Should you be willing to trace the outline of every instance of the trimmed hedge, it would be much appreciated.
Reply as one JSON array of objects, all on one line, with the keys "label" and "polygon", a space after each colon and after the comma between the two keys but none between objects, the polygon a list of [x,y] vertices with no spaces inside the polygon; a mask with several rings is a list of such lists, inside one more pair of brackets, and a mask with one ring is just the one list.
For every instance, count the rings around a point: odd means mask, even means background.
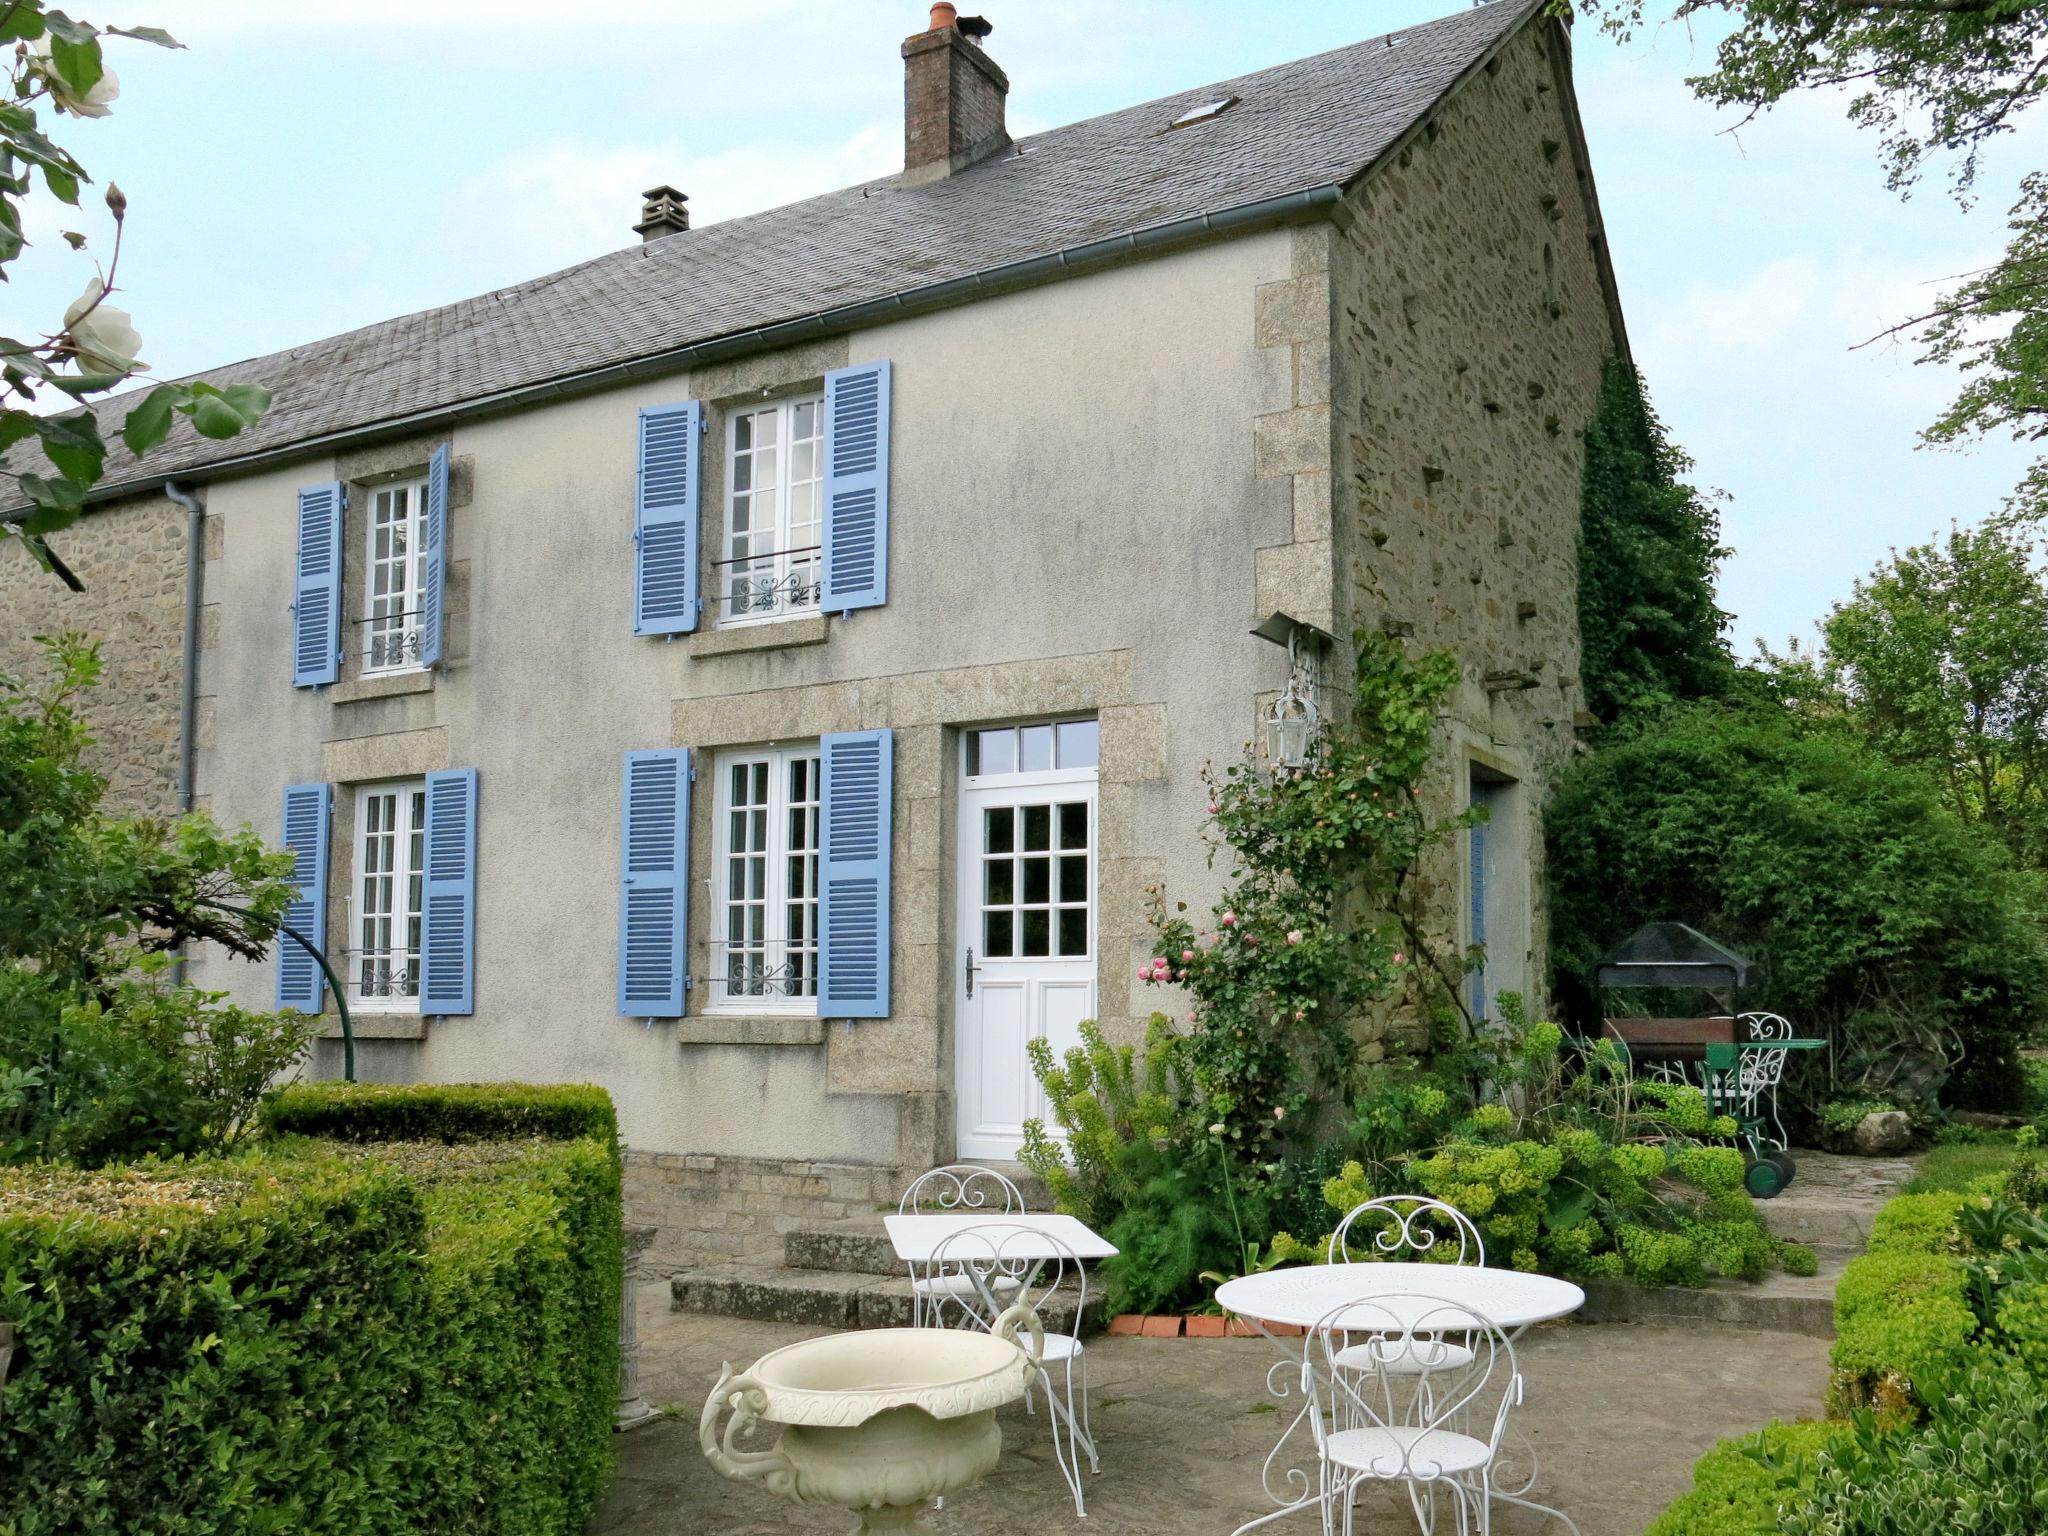
[{"label": "trimmed hedge", "polygon": [[1784,1496],[1777,1473],[1754,1458],[1757,1450],[1790,1455],[1813,1455],[1826,1444],[1833,1427],[1823,1422],[1805,1421],[1789,1424],[1775,1421],[1759,1432],[1720,1442],[1695,1465],[1692,1489],[1667,1508],[1647,1529],[1644,1536],[1774,1536],[1781,1530],[1779,1508]]},{"label": "trimmed hedge", "polygon": [[1830,1356],[1829,1412],[1838,1418],[1867,1407],[1888,1423],[1909,1422],[1918,1410],[1917,1386],[1965,1363],[1978,1323],[1966,1299],[1966,1272],[1960,1260],[1942,1250],[1966,1196],[1949,1192],[1897,1196],[1878,1213],[1867,1252],[1850,1262],[1838,1284],[1835,1299],[1836,1338]]},{"label": "trimmed hedge", "polygon": [[[0,1536],[300,1536],[575,1536],[595,1508],[611,1463],[621,1278],[620,1173],[610,1105],[598,1091],[512,1088],[293,1090],[272,1123],[280,1131],[319,1124],[338,1139],[282,1138],[232,1158],[82,1173],[38,1168],[0,1172],[0,1318],[19,1327],[16,1367],[0,1398]],[[414,1132],[434,1125],[441,1137],[376,1144],[384,1126]],[[568,1133],[553,1140],[530,1134],[538,1124]]]},{"label": "trimmed hedge", "polygon": [[353,1142],[430,1141],[453,1143],[537,1137],[559,1141],[593,1136],[616,1143],[616,1111],[602,1088],[583,1084],[531,1085],[517,1083],[382,1085],[326,1083],[290,1087],[274,1098],[263,1112],[263,1127],[271,1135],[295,1134]]}]

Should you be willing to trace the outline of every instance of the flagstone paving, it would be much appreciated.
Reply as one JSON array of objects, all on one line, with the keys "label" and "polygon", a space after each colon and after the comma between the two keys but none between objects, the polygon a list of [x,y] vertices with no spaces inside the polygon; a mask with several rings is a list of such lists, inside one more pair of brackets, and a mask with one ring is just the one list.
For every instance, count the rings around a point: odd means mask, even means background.
[{"label": "flagstone paving", "polygon": [[[1819,1411],[1828,1343],[1806,1335],[1704,1326],[1563,1323],[1530,1331],[1520,1350],[1530,1398],[1518,1414],[1544,1462],[1538,1493],[1574,1514],[1583,1536],[1638,1536],[1650,1519],[1689,1484],[1692,1462],[1721,1436]],[[1103,1472],[1087,1481],[1088,1518],[1079,1523],[1053,1463],[1045,1422],[1016,1406],[1003,1410],[1004,1459],[992,1477],[929,1517],[932,1530],[952,1536],[1045,1536],[1049,1532],[1218,1536],[1271,1507],[1259,1494],[1260,1469],[1281,1424],[1265,1385],[1276,1347],[1263,1340],[1156,1340],[1102,1337],[1088,1343]],[[816,1328],[672,1313],[664,1281],[640,1287],[641,1383],[647,1398],[677,1416],[623,1436],[617,1475],[590,1536],[746,1536],[783,1531],[844,1533],[852,1524],[844,1510],[794,1507],[758,1488],[729,1483],[713,1472],[696,1446],[697,1415],[723,1361],[742,1368],[770,1349],[818,1333]],[[1359,1533],[1414,1532],[1406,1510],[1380,1501],[1360,1504]],[[1501,1536],[1563,1529],[1505,1509],[1493,1522]],[[1266,1526],[1278,1536],[1318,1530],[1312,1514]]]}]

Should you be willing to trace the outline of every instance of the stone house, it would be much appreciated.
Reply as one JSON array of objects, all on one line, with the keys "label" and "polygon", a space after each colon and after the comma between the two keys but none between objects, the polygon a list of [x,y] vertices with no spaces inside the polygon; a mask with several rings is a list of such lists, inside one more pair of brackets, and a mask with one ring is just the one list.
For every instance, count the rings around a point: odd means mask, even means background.
[{"label": "stone house", "polygon": [[[1604,355],[1627,348],[1571,85],[1568,32],[1540,0],[1499,0],[1408,30],[1012,142],[1003,128],[1008,77],[944,6],[906,43],[905,170],[898,176],[695,230],[680,192],[649,193],[634,246],[535,281],[209,374],[267,383],[277,404],[255,429],[225,444],[182,433],[142,464],[116,456],[93,511],[55,543],[87,585],[75,596],[0,547],[0,667],[21,664],[27,635],[63,626],[102,634],[111,665],[96,721],[119,796],[153,812],[198,805],[300,853],[299,925],[324,945],[349,999],[361,1078],[595,1080],[619,1103],[635,1218],[661,1228],[652,1260],[671,1267],[774,1250],[780,1228],[891,1199],[904,1173],[957,1157],[1005,1161],[1040,1103],[1023,1045],[1095,1017],[1128,1036],[1151,1006],[1130,979],[1149,949],[1143,893],[1158,881],[1201,900],[1202,762],[1238,754],[1291,670],[1332,699],[1348,689],[1346,635],[1370,625],[1458,653],[1463,679],[1444,721],[1440,804],[1489,803],[1488,828],[1427,874],[1447,931],[1487,945],[1484,989],[1526,988],[1542,976],[1536,809],[1578,715],[1575,554],[1581,443]],[[194,977],[248,1004],[324,1011],[316,1073],[340,1070],[336,999],[296,948],[265,968],[197,954]]]}]

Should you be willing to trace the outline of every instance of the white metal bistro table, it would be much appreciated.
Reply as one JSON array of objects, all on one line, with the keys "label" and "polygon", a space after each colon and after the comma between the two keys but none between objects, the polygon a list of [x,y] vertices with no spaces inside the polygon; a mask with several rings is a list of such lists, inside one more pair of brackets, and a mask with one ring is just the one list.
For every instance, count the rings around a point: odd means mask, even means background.
[{"label": "white metal bistro table", "polygon": [[[1576,1284],[1539,1274],[1480,1266],[1394,1262],[1365,1262],[1288,1268],[1227,1280],[1215,1294],[1222,1309],[1245,1319],[1278,1344],[1273,1326],[1312,1329],[1344,1302],[1375,1300],[1372,1323],[1383,1327],[1390,1315],[1413,1326],[1427,1309],[1423,1304],[1376,1300],[1392,1296],[1420,1296],[1469,1309],[1491,1321],[1512,1339],[1531,1325],[1569,1315],[1583,1304],[1586,1295]],[[1265,1462],[1262,1478],[1266,1493],[1282,1506],[1239,1527],[1234,1536],[1320,1503],[1313,1481],[1297,1467],[1286,1465],[1286,1447],[1316,1405],[1311,1393],[1305,1399]],[[1536,1480],[1533,1453],[1530,1479],[1512,1494],[1496,1490],[1493,1497],[1555,1517],[1576,1534],[1577,1527],[1563,1512],[1523,1497]],[[1268,1374],[1269,1390],[1282,1399],[1289,1394],[1289,1370],[1299,1371],[1300,1359],[1292,1348]],[[1286,1469],[1282,1488],[1274,1487],[1275,1466]]]},{"label": "white metal bistro table", "polygon": [[1069,1254],[1082,1261],[1116,1256],[1119,1250],[1075,1217],[1057,1213],[1001,1212],[984,1210],[937,1213],[904,1213],[884,1216],[884,1225],[897,1256],[910,1264],[930,1263],[940,1245],[951,1235],[972,1227],[990,1225],[1045,1234],[1064,1248],[1048,1243],[1042,1252],[1031,1251],[1028,1238],[1005,1241],[1005,1255],[1013,1258],[1049,1260]]}]

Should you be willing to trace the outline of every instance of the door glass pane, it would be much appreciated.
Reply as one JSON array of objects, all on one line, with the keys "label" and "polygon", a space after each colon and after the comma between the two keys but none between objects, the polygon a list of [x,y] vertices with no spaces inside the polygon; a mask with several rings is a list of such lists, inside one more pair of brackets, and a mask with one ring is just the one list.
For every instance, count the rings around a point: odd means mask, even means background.
[{"label": "door glass pane", "polygon": [[1023,902],[1041,904],[1050,902],[1050,860],[1044,857],[1023,859]]},{"label": "door glass pane", "polygon": [[1026,851],[1038,852],[1050,849],[1051,806],[1041,804],[1022,807],[1023,835],[1023,846]]},{"label": "door glass pane", "polygon": [[1014,902],[1014,864],[1009,858],[985,861],[985,887],[984,904],[992,906],[1008,905]]},{"label": "door glass pane", "polygon": [[1014,823],[1012,810],[1006,807],[987,810],[984,814],[984,851],[993,854],[1010,852],[1014,847]]},{"label": "door glass pane", "polygon": [[1081,903],[1087,901],[1087,871],[1088,861],[1085,855],[1063,856],[1059,861],[1059,900],[1063,903]]},{"label": "door glass pane", "polygon": [[1062,908],[1058,915],[1059,955],[1064,956],[1085,956],[1087,952],[1087,912],[1085,908]]},{"label": "door glass pane", "polygon": [[1013,914],[1007,910],[986,912],[984,916],[984,955],[993,958],[1007,958],[1013,954]]},{"label": "door glass pane", "polygon": [[1098,766],[1099,748],[1099,729],[1097,720],[1061,722],[1057,727],[1058,739],[1058,767],[1065,770]]},{"label": "door glass pane", "polygon": [[1026,726],[1021,729],[1021,770],[1027,772],[1047,771],[1053,767],[1053,727],[1047,724]]},{"label": "door glass pane", "polygon": [[1088,809],[1086,803],[1063,803],[1059,808],[1059,846],[1063,849],[1085,849],[1087,845]]},{"label": "door glass pane", "polygon": [[1029,957],[1044,957],[1050,953],[1050,913],[1044,909],[1026,909],[1021,913],[1022,927],[1020,954]]}]

